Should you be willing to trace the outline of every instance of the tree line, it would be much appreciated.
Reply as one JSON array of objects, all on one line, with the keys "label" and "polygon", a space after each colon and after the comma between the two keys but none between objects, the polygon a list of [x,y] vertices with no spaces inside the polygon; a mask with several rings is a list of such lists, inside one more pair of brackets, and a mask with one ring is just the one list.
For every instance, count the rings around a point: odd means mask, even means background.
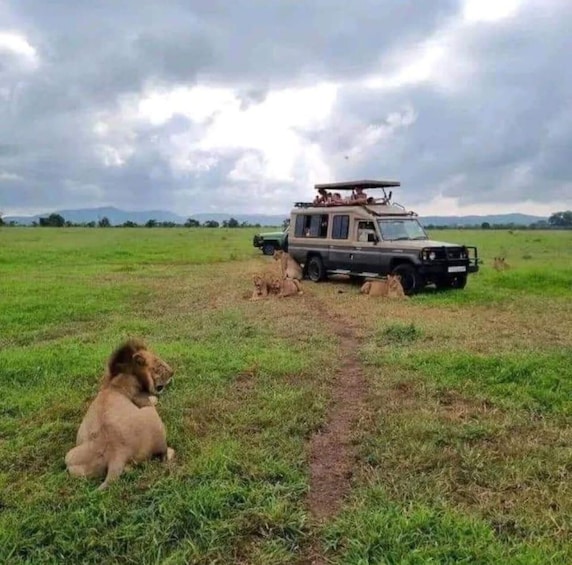
[{"label": "tree line", "polygon": [[529,224],[501,223],[496,224],[485,221],[481,223],[471,225],[467,224],[463,225],[445,225],[431,224],[425,225],[425,229],[432,230],[462,229],[471,230],[477,229],[490,230],[539,230],[562,229],[572,229],[572,211],[555,212],[546,220],[535,222]]},{"label": "tree line", "polygon": [[[240,222],[234,218],[220,222],[213,220],[208,220],[202,223],[195,219],[189,218],[182,224],[170,221],[159,221],[155,219],[150,219],[142,225],[132,221],[127,221],[121,224],[113,225],[107,217],[102,217],[98,221],[80,222],[72,222],[64,218],[61,214],[53,213],[46,217],[42,217],[32,223],[32,227],[84,227],[93,228],[98,227],[102,228],[117,227],[131,228],[142,227],[153,228],[157,227],[168,228],[182,227],[197,228],[261,228],[261,224],[252,224],[248,222]],[[4,222],[0,213],[0,226],[16,226],[16,222]]]}]

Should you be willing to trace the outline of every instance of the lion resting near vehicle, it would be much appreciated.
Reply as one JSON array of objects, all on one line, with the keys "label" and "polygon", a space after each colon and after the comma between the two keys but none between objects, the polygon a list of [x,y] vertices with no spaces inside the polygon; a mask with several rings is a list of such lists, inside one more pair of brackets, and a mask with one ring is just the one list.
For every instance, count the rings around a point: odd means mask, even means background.
[{"label": "lion resting near vehicle", "polygon": [[280,286],[280,291],[278,295],[279,298],[282,298],[299,294],[303,294],[301,284],[299,280],[291,278],[285,278],[277,284],[281,285]]},{"label": "lion resting near vehicle", "polygon": [[174,457],[174,451],[167,446],[165,427],[154,406],[157,402],[156,394],[160,393],[170,381],[174,370],[137,340],[128,340],[113,353],[108,362],[108,371],[104,378],[99,392],[89,407],[77,432],[76,446],[66,453],[65,461],[68,472],[73,476],[92,478],[106,475],[105,481],[100,485],[99,490],[107,488],[110,483],[121,475],[129,463],[139,463],[156,455],[167,461]]},{"label": "lion resting near vehicle", "polygon": [[291,296],[295,294],[302,294],[301,284],[299,280],[288,278],[280,279],[278,276],[265,274],[254,274],[253,279],[254,289],[250,300],[254,301],[267,298],[272,295],[276,295],[280,298]]},{"label": "lion resting near vehicle", "polygon": [[263,299],[268,297],[269,291],[269,284],[267,278],[259,274],[255,274],[252,278],[253,283],[254,287],[253,292],[251,296],[251,301]]},{"label": "lion resting near vehicle", "polygon": [[283,279],[286,278],[301,280],[303,279],[303,271],[300,265],[286,252],[282,250],[277,250],[274,255],[274,260],[279,261],[281,274]]},{"label": "lion resting near vehicle", "polygon": [[365,282],[360,289],[360,293],[369,295],[371,297],[381,297],[407,299],[410,298],[405,295],[401,282],[401,279],[399,275],[387,275],[386,280],[373,280]]}]

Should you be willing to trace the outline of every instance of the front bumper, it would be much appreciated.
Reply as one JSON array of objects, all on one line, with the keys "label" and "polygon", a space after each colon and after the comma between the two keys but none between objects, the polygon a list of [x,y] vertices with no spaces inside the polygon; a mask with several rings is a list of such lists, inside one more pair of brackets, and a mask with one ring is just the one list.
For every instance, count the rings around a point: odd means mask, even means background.
[{"label": "front bumper", "polygon": [[253,246],[258,248],[262,246],[263,240],[263,238],[262,237],[258,235],[254,235],[253,240]]},{"label": "front bumper", "polygon": [[[436,247],[423,248],[420,253],[421,264],[419,268],[419,272],[426,276],[461,275],[471,273],[475,273],[479,271],[479,261],[477,248],[473,246],[465,246],[460,248]],[[430,253],[435,253],[435,259],[432,260],[428,258]]]}]

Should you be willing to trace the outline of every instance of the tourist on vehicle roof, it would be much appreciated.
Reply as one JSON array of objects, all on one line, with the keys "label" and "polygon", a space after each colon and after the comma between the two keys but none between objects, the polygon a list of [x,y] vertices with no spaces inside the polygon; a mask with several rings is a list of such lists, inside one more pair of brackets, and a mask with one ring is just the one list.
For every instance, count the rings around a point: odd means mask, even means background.
[{"label": "tourist on vehicle roof", "polygon": [[344,203],[344,199],[342,197],[340,193],[334,193],[331,200],[332,204],[339,205]]},{"label": "tourist on vehicle roof", "polygon": [[368,198],[366,193],[365,193],[361,187],[356,187],[355,191],[352,191],[351,200],[355,202],[356,203],[366,203]]}]

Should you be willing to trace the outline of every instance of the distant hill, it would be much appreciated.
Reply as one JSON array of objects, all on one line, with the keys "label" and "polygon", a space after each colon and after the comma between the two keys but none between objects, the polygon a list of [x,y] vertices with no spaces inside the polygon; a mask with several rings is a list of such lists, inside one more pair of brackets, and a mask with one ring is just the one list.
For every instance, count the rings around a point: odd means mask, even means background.
[{"label": "distant hill", "polygon": [[[85,223],[107,217],[112,225],[120,225],[128,221],[143,225],[150,219],[154,219],[160,222],[174,222],[182,225],[188,217],[179,215],[169,211],[161,210],[139,211],[127,211],[112,207],[101,207],[97,208],[62,210],[56,212],[72,223]],[[437,225],[456,226],[479,225],[486,221],[492,224],[505,224],[526,225],[548,219],[544,217],[513,213],[514,214],[457,216],[429,216],[419,217],[423,225]],[[240,223],[259,224],[263,226],[280,226],[284,219],[288,217],[288,211],[281,215],[245,214],[210,213],[200,213],[189,216],[201,223],[211,220],[221,223],[233,217]],[[31,225],[34,221],[38,222],[40,217],[47,217],[49,212],[34,216],[8,216],[3,219],[7,222],[14,221],[21,225]]]}]

